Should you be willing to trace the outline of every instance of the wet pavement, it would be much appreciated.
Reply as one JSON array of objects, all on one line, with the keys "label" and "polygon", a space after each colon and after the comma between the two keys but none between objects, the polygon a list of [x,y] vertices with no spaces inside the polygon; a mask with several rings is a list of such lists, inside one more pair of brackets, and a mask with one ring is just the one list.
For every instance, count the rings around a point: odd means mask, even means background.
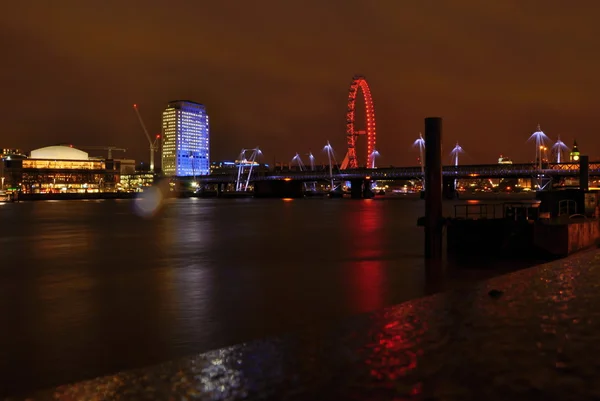
[{"label": "wet pavement", "polygon": [[227,400],[250,399],[273,400],[394,400],[417,399],[440,400],[600,400],[600,285],[600,251],[595,249],[560,260],[433,296],[408,302],[373,313],[356,316],[326,331],[308,330],[301,333],[242,344],[150,367],[60,387],[34,395],[29,399],[88,400],[179,400],[186,399]]}]

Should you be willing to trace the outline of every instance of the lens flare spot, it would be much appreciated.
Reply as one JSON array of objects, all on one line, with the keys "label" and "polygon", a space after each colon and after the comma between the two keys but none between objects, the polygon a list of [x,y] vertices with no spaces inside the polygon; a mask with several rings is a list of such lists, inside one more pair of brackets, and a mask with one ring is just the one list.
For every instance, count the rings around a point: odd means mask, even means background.
[{"label": "lens flare spot", "polygon": [[155,187],[149,187],[142,192],[136,199],[134,203],[134,209],[135,213],[143,217],[149,218],[153,216],[157,213],[161,206],[163,202],[163,197],[162,192],[159,188]]}]

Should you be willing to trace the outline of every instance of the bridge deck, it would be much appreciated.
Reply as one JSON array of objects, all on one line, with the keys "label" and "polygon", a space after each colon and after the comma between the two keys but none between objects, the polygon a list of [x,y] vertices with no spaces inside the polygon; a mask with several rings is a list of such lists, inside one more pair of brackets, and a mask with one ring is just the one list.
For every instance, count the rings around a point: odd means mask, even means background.
[{"label": "bridge deck", "polygon": [[[529,164],[506,164],[447,166],[442,167],[444,177],[467,178],[533,178],[541,176],[546,177],[558,177],[577,176],[579,172],[579,164],[570,163],[552,164],[545,164],[541,170],[538,165],[527,163]],[[409,179],[422,177],[421,168],[417,167],[390,167],[386,168],[342,170],[334,173],[334,179],[341,180],[363,179],[367,177],[378,180],[393,179]],[[326,180],[330,178],[328,170],[317,171],[253,172],[251,181],[278,180],[287,179],[307,181],[314,180]],[[214,174],[197,178],[202,182],[226,182],[233,181],[237,175],[237,170],[226,173]],[[594,176],[600,176],[600,162],[591,162],[589,166],[589,175]]]}]

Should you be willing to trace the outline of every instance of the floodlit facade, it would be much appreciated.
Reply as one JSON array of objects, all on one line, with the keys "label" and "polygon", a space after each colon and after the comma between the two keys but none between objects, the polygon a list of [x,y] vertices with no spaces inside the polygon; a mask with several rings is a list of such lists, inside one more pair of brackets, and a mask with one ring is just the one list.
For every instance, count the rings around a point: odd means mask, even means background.
[{"label": "floodlit facade", "polygon": [[187,176],[208,175],[210,171],[209,148],[209,119],[204,105],[194,102],[185,100],[171,101],[163,113],[162,126],[164,140],[162,150],[162,168],[165,175],[170,176]]},{"label": "floodlit facade", "polygon": [[8,159],[4,161],[7,182],[10,182],[11,189],[29,193],[79,193],[98,192],[113,188],[119,172],[107,168],[104,160],[90,158],[87,152],[67,146],[49,146],[43,148],[32,150],[29,158],[19,159]]}]

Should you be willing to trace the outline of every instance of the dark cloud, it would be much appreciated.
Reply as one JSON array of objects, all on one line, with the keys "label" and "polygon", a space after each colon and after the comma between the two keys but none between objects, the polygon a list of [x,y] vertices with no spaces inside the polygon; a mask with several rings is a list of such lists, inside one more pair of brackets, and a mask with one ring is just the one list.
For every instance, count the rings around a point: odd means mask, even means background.
[{"label": "dark cloud", "polygon": [[7,2],[0,17],[2,99],[0,105],[4,113],[0,146],[31,148],[59,142],[124,146],[131,157],[147,158],[146,143],[130,105],[137,102],[151,131],[160,131],[160,113],[169,99],[187,98],[205,103],[210,113],[213,159],[232,158],[243,147],[260,145],[268,159],[288,160],[297,152],[320,149],[328,138],[343,155],[347,87],[355,72],[367,75],[375,101],[382,164],[414,164],[416,154],[410,145],[421,130],[425,115],[443,115],[447,148],[458,139],[472,162],[494,162],[499,152],[526,161],[534,151],[523,144],[538,122],[549,136],[570,142],[575,138],[592,158],[600,157],[600,140],[593,119],[599,89],[598,22],[599,3],[590,0],[571,5],[561,1],[507,0],[499,2],[422,0],[417,2],[308,0],[300,2],[271,0],[243,1],[187,1],[171,2],[147,0],[87,2],[72,0]]}]

